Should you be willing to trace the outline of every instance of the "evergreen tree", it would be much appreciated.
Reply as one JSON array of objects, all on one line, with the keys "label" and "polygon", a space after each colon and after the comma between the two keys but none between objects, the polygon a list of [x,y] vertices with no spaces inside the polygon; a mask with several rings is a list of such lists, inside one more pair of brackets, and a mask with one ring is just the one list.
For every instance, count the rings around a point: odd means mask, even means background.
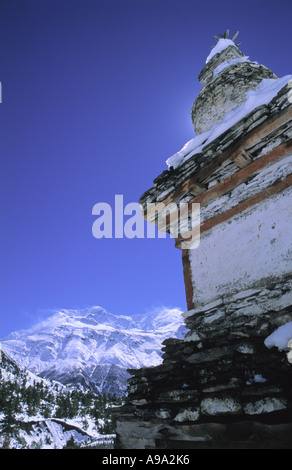
[{"label": "evergreen tree", "polygon": [[80,444],[79,446],[75,441],[73,436],[70,436],[72,437],[68,440],[63,448],[64,449],[73,449],[80,448]]}]

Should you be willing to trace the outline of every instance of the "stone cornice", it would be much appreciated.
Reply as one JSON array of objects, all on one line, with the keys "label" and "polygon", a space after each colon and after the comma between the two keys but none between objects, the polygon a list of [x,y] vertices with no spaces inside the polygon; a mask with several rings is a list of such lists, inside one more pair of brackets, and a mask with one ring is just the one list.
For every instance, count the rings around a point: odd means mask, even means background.
[{"label": "stone cornice", "polygon": [[[292,107],[287,98],[289,87],[285,86],[281,91],[269,104],[259,107],[214,141],[207,145],[200,154],[196,154],[175,170],[166,172],[154,180],[155,185],[141,197],[140,202],[146,220],[155,223],[155,212],[158,206],[164,208],[170,204],[174,203],[178,206],[181,202],[188,202],[190,209],[193,202],[206,205],[219,196],[231,190],[243,182],[256,172],[288,153],[292,151],[291,147],[292,127]],[[147,210],[147,205],[151,202],[153,206],[151,211]]]}]

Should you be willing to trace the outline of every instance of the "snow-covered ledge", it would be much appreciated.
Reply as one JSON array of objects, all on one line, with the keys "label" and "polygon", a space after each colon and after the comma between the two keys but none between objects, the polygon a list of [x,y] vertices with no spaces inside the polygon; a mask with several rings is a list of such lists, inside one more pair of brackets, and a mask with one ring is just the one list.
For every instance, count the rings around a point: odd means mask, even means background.
[{"label": "snow-covered ledge", "polygon": [[176,168],[193,156],[202,152],[205,147],[257,108],[263,105],[267,105],[286,85],[292,87],[292,75],[290,74],[278,79],[263,79],[255,90],[246,91],[246,98],[244,102],[240,104],[237,108],[225,114],[220,123],[213,125],[209,130],[197,135],[185,144],[181,150],[168,158],[166,162],[169,167]]},{"label": "snow-covered ledge", "polygon": [[289,363],[292,364],[292,321],[285,323],[279,327],[270,335],[266,338],[264,342],[265,346],[269,348],[276,347],[280,351],[287,351],[287,358]]}]

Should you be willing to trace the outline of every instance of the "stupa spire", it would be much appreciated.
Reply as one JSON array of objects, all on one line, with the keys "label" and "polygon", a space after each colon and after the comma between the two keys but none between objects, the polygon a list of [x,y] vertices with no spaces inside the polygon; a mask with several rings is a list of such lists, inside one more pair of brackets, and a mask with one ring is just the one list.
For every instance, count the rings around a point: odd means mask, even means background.
[{"label": "stupa spire", "polygon": [[196,134],[200,134],[205,131],[209,130],[213,125],[219,124],[227,113],[235,109],[246,100],[246,93],[250,90],[255,90],[261,81],[266,78],[278,78],[272,71],[256,62],[252,62],[238,47],[240,43],[235,44],[234,41],[240,32],[236,32],[230,40],[229,37],[229,29],[224,33],[215,37],[217,43],[212,49],[206,60],[206,63],[198,78],[203,87],[196,99],[191,110],[191,115]]},{"label": "stupa spire", "polygon": [[[227,29],[225,33],[221,34],[219,34],[219,37],[215,35],[214,37],[218,43],[221,37],[223,39],[228,39],[229,37],[229,29]],[[233,36],[231,39],[232,42],[235,42],[235,40],[237,37],[239,33],[239,31],[237,31]],[[238,48],[241,43],[240,42],[238,43],[235,44]],[[212,46],[212,48],[214,47],[216,46]]]}]

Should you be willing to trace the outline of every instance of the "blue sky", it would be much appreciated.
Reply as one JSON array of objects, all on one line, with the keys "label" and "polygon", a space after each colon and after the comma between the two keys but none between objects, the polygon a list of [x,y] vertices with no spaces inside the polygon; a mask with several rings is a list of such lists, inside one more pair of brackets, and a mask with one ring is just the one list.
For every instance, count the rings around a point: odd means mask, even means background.
[{"label": "blue sky", "polygon": [[243,2],[226,1],[154,0],[0,0],[0,80],[2,84],[2,102],[0,106],[0,220],[1,226],[0,263],[0,338],[15,330],[28,327],[54,309],[81,308],[100,305],[116,315],[144,313],[160,305],[186,308],[181,258],[181,252],[175,248],[173,239],[95,239],[92,234],[92,207],[99,202],[113,204],[115,195],[123,195],[125,204],[138,201],[143,192],[150,188],[155,177],[166,169],[166,159],[179,150],[194,134],[189,111],[201,87],[197,79],[217,35],[229,28],[232,34],[239,30],[240,48],[249,58],[270,67],[279,77],[291,73],[291,1],[248,0]]}]

